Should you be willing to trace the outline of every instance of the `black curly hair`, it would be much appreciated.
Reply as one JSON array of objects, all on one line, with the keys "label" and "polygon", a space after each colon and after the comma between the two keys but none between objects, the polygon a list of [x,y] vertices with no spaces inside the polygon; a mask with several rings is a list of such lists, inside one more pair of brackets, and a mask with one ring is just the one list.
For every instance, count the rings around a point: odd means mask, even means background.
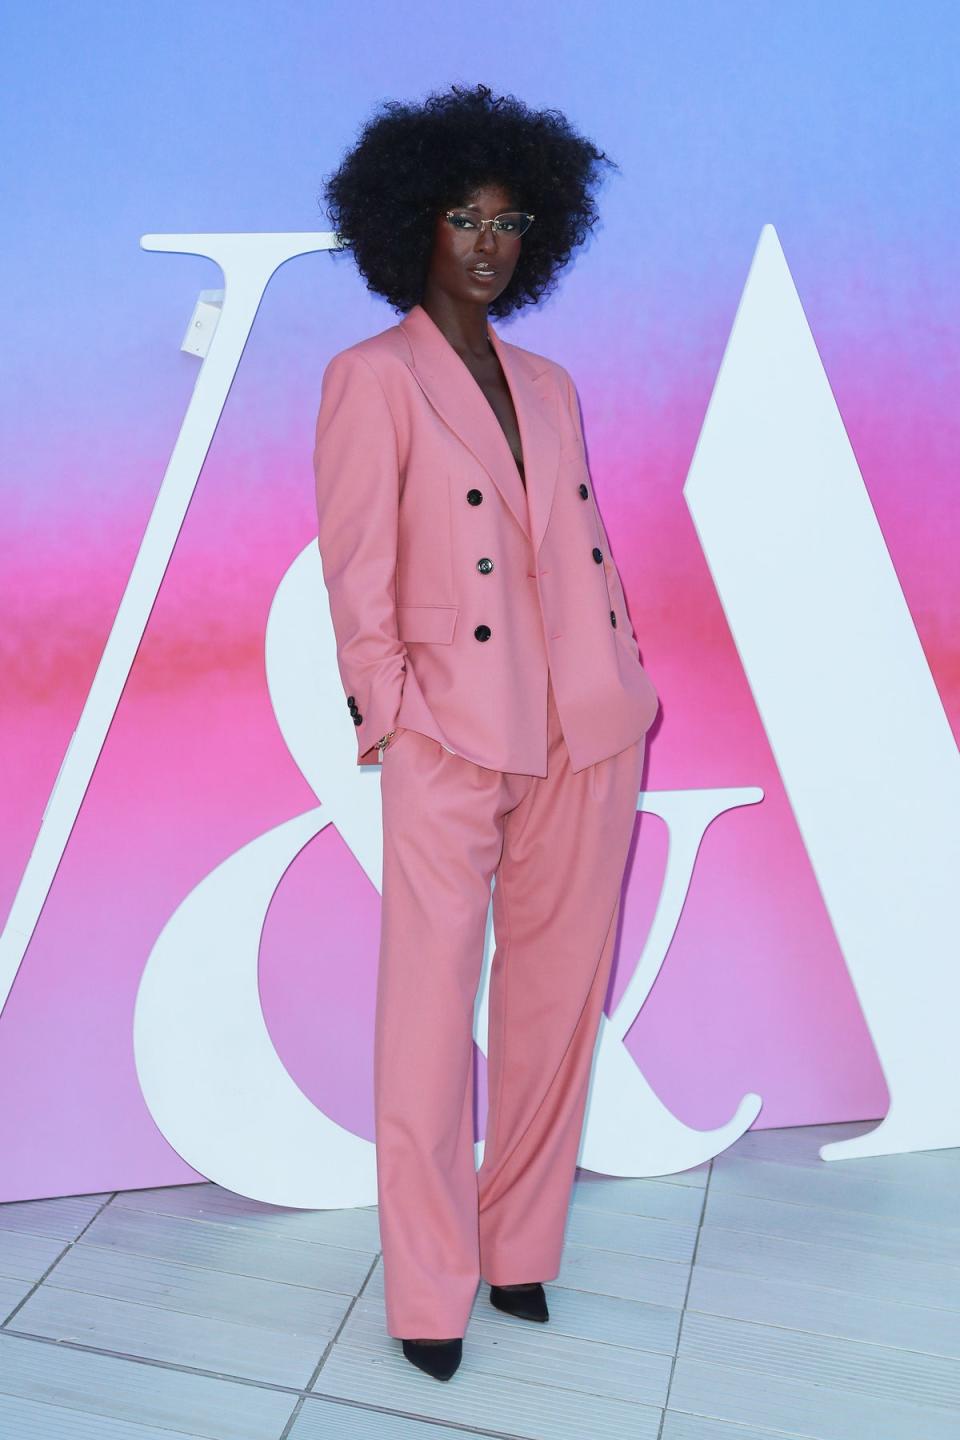
[{"label": "black curly hair", "polygon": [[361,128],[359,138],[334,173],[324,178],[323,203],[342,247],[329,253],[351,252],[369,290],[385,298],[396,311],[405,312],[421,301],[429,267],[436,219],[441,210],[461,204],[480,186],[499,183],[513,198],[512,204],[536,214],[509,283],[487,308],[491,318],[502,317],[526,305],[536,304],[555,287],[555,275],[567,264],[574,248],[583,244],[599,217],[594,198],[604,165],[618,170],[616,163],[575,130],[559,110],[533,111],[512,95],[495,96],[486,84],[430,93],[421,105],[387,100]]}]

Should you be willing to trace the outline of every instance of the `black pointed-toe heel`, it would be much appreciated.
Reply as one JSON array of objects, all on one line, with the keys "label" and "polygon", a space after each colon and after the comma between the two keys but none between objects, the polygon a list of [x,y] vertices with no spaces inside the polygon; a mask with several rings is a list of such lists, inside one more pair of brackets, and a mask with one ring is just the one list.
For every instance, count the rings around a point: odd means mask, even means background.
[{"label": "black pointed-toe heel", "polygon": [[402,1338],[402,1347],[405,1357],[416,1366],[437,1380],[449,1380],[461,1364],[463,1343],[462,1336],[435,1344],[425,1344],[414,1339]]},{"label": "black pointed-toe heel", "polygon": [[497,1308],[518,1318],[542,1322],[549,1320],[549,1314],[544,1290],[542,1285],[538,1283],[535,1287],[524,1289],[515,1289],[493,1285],[490,1288],[490,1301]]}]

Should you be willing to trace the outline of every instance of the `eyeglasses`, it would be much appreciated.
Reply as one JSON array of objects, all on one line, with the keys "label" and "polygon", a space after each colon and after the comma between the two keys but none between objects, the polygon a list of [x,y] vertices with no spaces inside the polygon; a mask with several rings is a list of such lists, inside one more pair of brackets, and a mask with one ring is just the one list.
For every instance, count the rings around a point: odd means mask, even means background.
[{"label": "eyeglasses", "polygon": [[488,225],[497,232],[517,237],[525,233],[533,222],[535,215],[527,212],[505,212],[492,219],[481,219],[471,211],[462,209],[452,209],[445,212],[445,218],[455,228],[461,230],[482,230]]}]

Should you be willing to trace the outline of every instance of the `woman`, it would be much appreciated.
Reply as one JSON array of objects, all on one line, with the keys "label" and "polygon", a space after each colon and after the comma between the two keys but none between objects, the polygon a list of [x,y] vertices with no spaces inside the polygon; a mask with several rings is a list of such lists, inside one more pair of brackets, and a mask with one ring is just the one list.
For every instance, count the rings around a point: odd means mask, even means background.
[{"label": "woman", "polygon": [[[520,1319],[548,1320],[543,1282],[557,1276],[584,1115],[589,1073],[612,957],[623,871],[634,826],[646,736],[659,704],[645,672],[586,464],[576,393],[563,366],[500,338],[489,319],[539,301],[597,218],[592,197],[603,155],[554,111],[535,113],[482,87],[432,96],[420,107],[388,103],[327,183],[327,203],[337,231],[371,288],[405,318],[333,356],[324,373],[314,456],[320,552],[336,638],[338,665],[357,739],[357,764],[380,763],[384,854],[374,1065],[378,1193],[388,1331],[415,1366],[448,1380],[461,1361],[463,1334],[481,1276],[494,1305]],[[482,1166],[474,1163],[473,1021],[492,886],[496,946],[490,977],[487,1123]]]}]

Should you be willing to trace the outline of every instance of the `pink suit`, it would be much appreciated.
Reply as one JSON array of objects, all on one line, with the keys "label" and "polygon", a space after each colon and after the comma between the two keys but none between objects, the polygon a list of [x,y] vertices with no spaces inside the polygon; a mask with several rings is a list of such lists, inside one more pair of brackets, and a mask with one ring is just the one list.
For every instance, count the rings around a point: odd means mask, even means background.
[{"label": "pink suit", "polygon": [[[633,830],[646,736],[660,702],[642,666],[616,566],[590,483],[574,387],[564,367],[489,333],[514,400],[525,462],[526,491],[500,423],[468,369],[421,305],[396,324],[332,356],[324,374],[314,456],[320,552],[336,638],[338,666],[357,736],[357,764],[377,763],[377,739],[394,728],[381,768],[384,864],[374,1066],[379,1207],[388,1333],[415,1338],[463,1335],[479,1278],[502,1284],[556,1278],[580,1139],[592,1056],[613,954],[622,875]],[[483,1165],[474,1169],[472,1028],[491,884],[497,945],[491,971],[488,1072],[489,1108]]]}]

